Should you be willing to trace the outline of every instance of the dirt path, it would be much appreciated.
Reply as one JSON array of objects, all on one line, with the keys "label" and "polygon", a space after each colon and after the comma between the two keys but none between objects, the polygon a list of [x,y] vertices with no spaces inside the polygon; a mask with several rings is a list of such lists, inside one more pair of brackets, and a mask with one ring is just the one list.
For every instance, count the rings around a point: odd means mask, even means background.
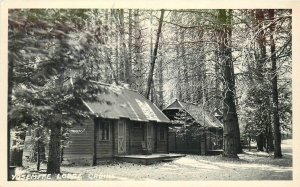
[{"label": "dirt path", "polygon": [[129,163],[116,163],[108,165],[101,165],[93,167],[88,166],[72,167],[62,166],[61,169],[62,173],[68,174],[73,180],[164,180],[168,181],[173,180],[249,180],[292,180],[292,140],[287,140],[282,142],[282,151],[285,158],[279,159],[273,159],[272,155],[270,155],[264,152],[248,151],[245,150],[245,154],[239,154],[240,160],[236,161],[225,159],[220,156],[210,156],[188,155],[187,156],[168,163],[162,163],[146,166]]}]

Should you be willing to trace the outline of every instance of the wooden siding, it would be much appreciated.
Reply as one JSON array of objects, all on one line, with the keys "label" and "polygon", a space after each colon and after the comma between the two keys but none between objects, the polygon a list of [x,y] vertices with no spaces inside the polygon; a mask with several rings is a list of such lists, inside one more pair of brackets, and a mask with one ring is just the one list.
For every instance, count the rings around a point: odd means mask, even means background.
[{"label": "wooden siding", "polygon": [[198,154],[205,155],[207,150],[206,146],[206,142],[207,138],[206,139],[206,134],[203,130],[199,135],[194,138],[190,136],[185,134],[183,135],[178,135],[174,132],[169,132],[169,138],[168,136],[169,144],[169,151],[175,153],[185,153]]},{"label": "wooden siding", "polygon": [[[64,149],[64,159],[68,161],[73,160],[77,160],[83,159],[93,161],[94,151],[94,137],[96,141],[95,143],[96,151],[96,159],[98,160],[107,158],[111,158],[117,155],[123,155],[118,153],[118,126],[119,120],[109,120],[110,124],[109,131],[109,140],[100,140],[99,133],[99,123],[94,124],[94,119],[89,119],[84,124],[84,126],[77,126],[72,129],[70,137],[69,146]],[[139,122],[133,122],[129,120],[125,119],[119,119],[125,121],[126,127],[126,152],[122,154],[142,154],[142,141],[146,141],[147,131],[146,127],[147,123]],[[150,122],[153,126],[152,141],[152,153],[167,153],[167,133],[168,127],[164,126],[163,130],[165,131],[165,140],[159,140],[159,130],[160,124]],[[141,127],[136,128],[133,124],[137,124]]]},{"label": "wooden siding", "polygon": [[113,152],[114,154],[112,155],[117,155],[118,153],[118,128],[117,126],[118,120],[115,120],[114,125],[112,129],[113,129],[112,134],[113,132],[113,138],[112,136],[113,140],[113,144],[114,142],[113,147]]},{"label": "wooden siding", "polygon": [[169,152],[174,153],[176,150],[176,133],[174,132],[169,132],[168,135],[168,140],[169,144],[168,146]]},{"label": "wooden siding", "polygon": [[93,140],[94,124],[93,119],[87,119],[83,124],[85,125],[76,125],[72,128],[70,130],[69,139],[67,143],[67,145],[63,150],[63,161],[65,161],[69,163],[73,160],[77,160],[81,158],[87,159],[86,162],[92,162],[93,154]]},{"label": "wooden siding", "polygon": [[157,153],[167,153],[168,152],[167,149],[167,141],[159,141],[157,144]]},{"label": "wooden siding", "polygon": [[[156,135],[157,133],[157,147],[156,152],[159,153],[167,153],[168,151],[168,140],[167,136],[168,130],[168,126],[166,125],[162,126],[164,125],[159,125],[157,129],[158,129]],[[160,139],[160,131],[163,131],[164,135],[164,139]]]},{"label": "wooden siding", "polygon": [[129,135],[129,124],[133,123],[132,122],[132,121],[126,119],[122,119],[125,120],[126,128],[126,152],[123,154],[129,154],[129,145],[130,147],[129,140],[130,140]]},{"label": "wooden siding", "polygon": [[157,151],[158,134],[159,136],[158,131],[159,127],[155,122],[153,125],[153,132],[152,145],[152,149],[153,153],[156,153]]}]

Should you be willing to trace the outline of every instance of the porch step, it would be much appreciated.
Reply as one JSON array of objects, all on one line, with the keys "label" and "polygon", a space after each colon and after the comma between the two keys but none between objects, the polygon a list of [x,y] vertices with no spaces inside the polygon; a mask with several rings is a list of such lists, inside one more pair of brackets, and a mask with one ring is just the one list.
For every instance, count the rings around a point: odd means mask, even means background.
[{"label": "porch step", "polygon": [[148,165],[159,162],[170,162],[174,160],[175,159],[185,156],[186,155],[180,154],[153,154],[151,155],[130,155],[116,156],[117,160],[122,161],[136,163],[141,164]]},{"label": "porch step", "polygon": [[163,159],[162,162],[171,162],[175,159]]},{"label": "porch step", "polygon": [[223,150],[219,149],[220,150],[209,150],[207,151],[207,155],[219,155],[223,153]]}]

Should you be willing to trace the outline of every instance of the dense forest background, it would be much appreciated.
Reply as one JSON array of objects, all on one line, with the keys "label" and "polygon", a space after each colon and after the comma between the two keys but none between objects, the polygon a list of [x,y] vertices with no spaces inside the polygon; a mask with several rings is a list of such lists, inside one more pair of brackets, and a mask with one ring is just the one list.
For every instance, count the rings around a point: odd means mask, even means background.
[{"label": "dense forest background", "polygon": [[[62,127],[68,127],[89,115],[84,111],[78,111],[76,98],[92,97],[95,92],[95,85],[90,84],[90,80],[119,85],[136,90],[147,97],[161,109],[165,107],[175,99],[198,104],[213,114],[218,109],[235,123],[228,131],[235,131],[240,136],[258,140],[258,149],[272,151],[280,144],[280,132],[291,132],[292,128],[292,11],[288,9],[264,9],[216,10],[210,9],[164,10],[122,9],[10,9],[9,14],[9,107],[8,111],[10,128],[20,132],[16,139],[17,145],[21,145],[24,138],[24,130],[30,126],[39,131],[37,140],[42,140],[40,129],[50,128],[53,133]],[[68,87],[63,83],[71,78],[75,79],[78,87]],[[56,128],[49,124],[52,119],[56,120]],[[51,145],[59,148],[59,143],[54,141]],[[58,139],[63,138],[57,134]]]}]

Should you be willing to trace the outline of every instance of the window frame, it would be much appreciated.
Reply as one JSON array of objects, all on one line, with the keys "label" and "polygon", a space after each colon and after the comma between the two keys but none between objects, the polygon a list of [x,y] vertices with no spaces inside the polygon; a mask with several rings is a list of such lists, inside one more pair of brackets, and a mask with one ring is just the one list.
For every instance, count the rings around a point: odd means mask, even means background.
[{"label": "window frame", "polygon": [[[98,136],[98,141],[104,142],[107,141],[111,141],[111,122],[108,120],[99,120],[98,125],[98,131],[99,129]],[[106,130],[109,132],[106,132],[106,133],[108,137],[107,139],[103,139],[103,135],[104,129]],[[104,126],[104,125],[108,125],[107,126],[105,129]]]},{"label": "window frame", "polygon": [[142,129],[142,124],[138,122],[134,122],[133,124],[132,122],[132,128],[135,129]]}]

